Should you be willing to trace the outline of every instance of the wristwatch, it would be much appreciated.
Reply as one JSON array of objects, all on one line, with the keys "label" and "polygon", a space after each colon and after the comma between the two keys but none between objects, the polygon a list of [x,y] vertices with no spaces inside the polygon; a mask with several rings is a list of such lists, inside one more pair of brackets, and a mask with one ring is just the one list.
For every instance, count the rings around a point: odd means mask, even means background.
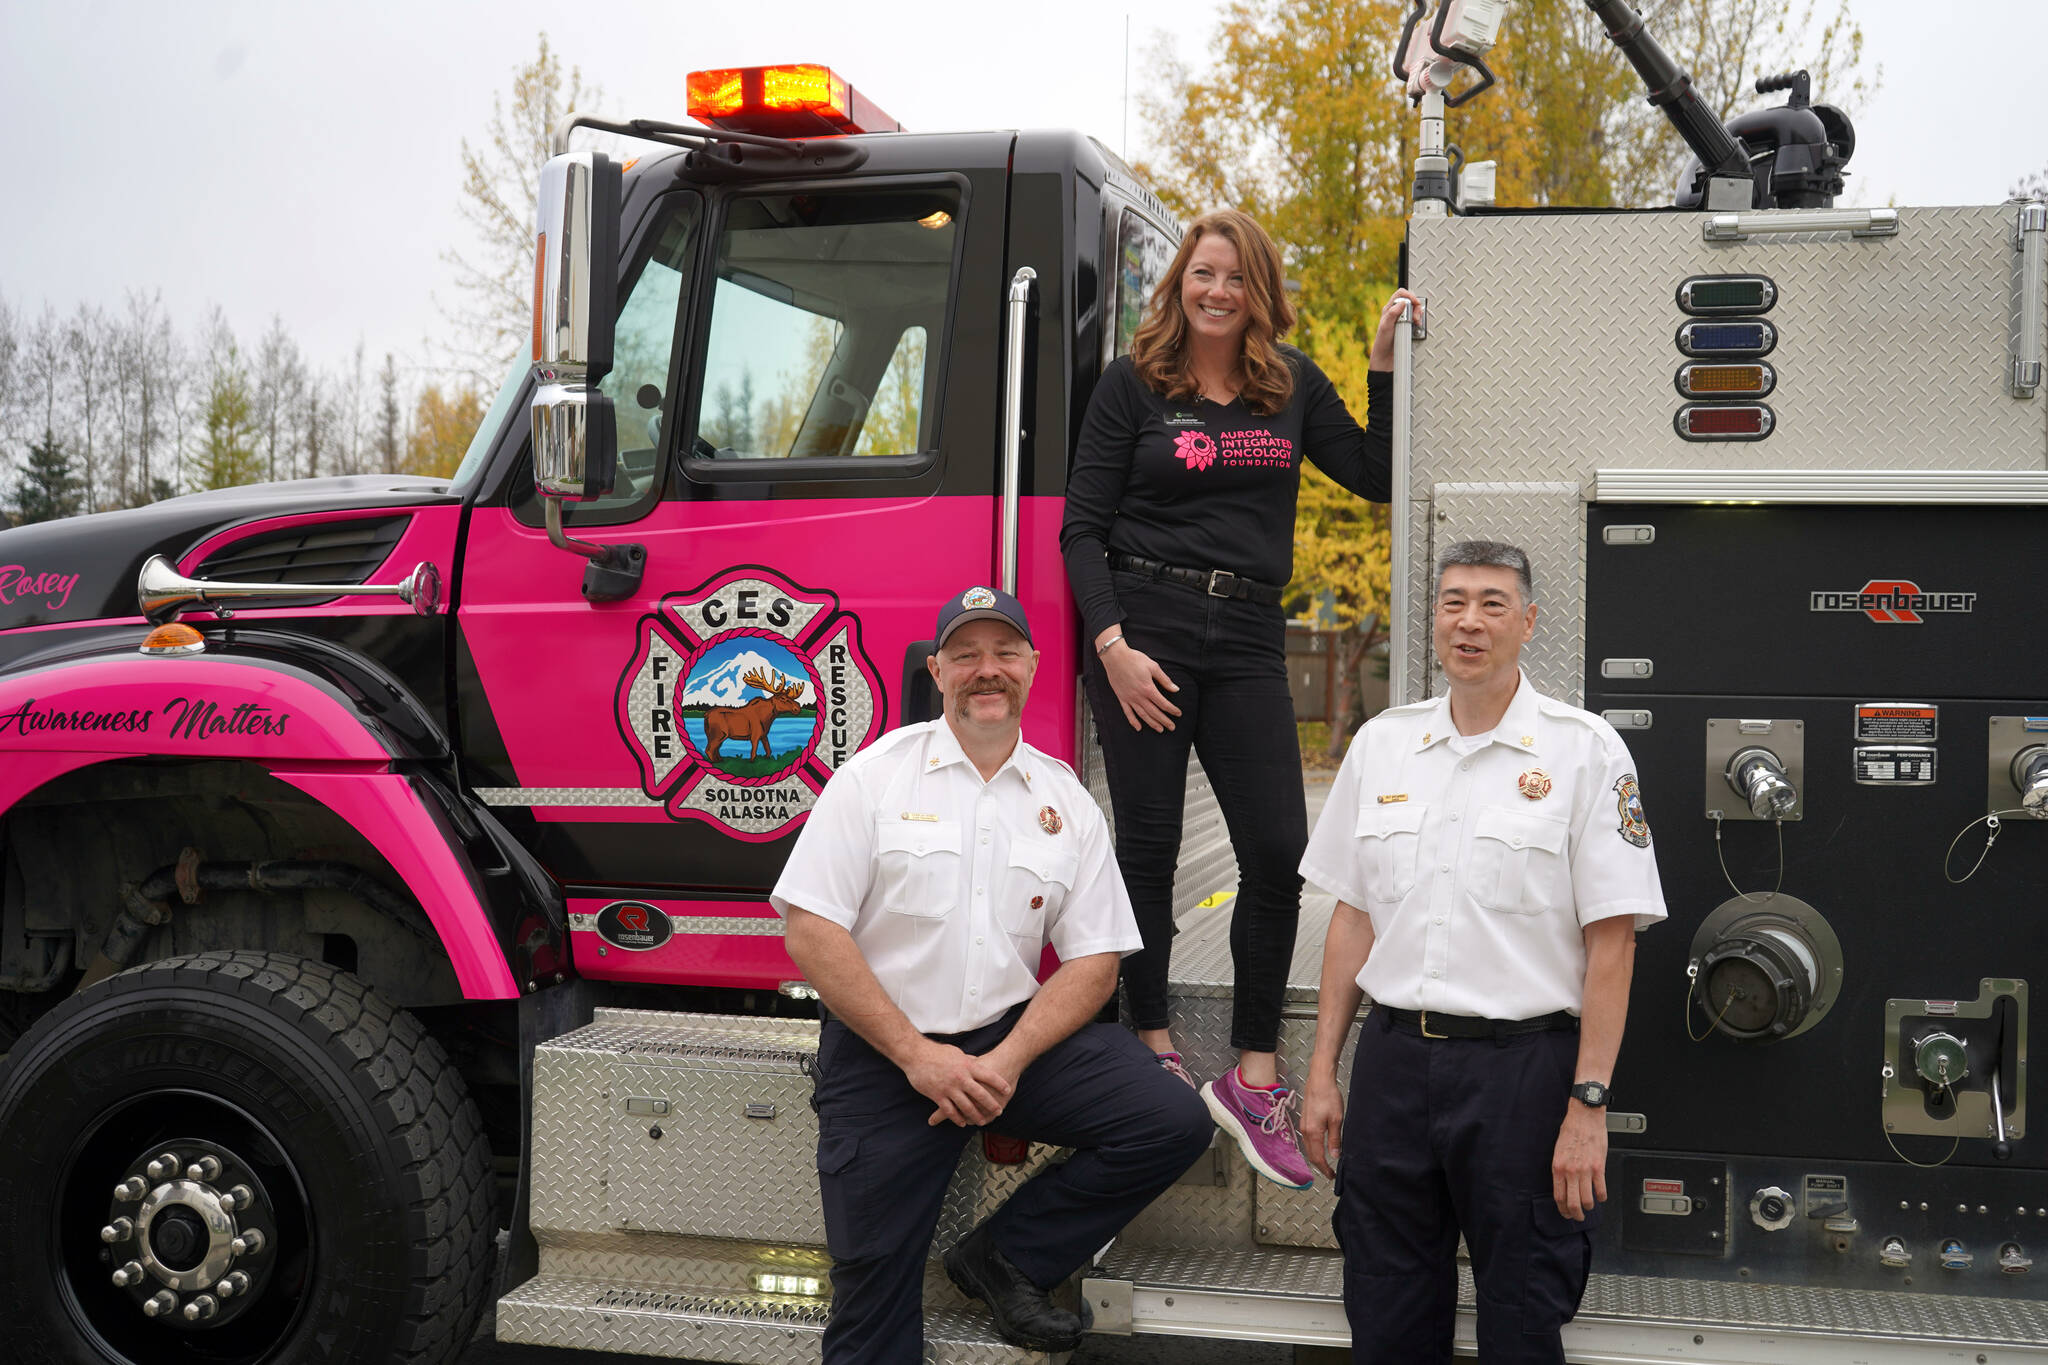
[{"label": "wristwatch", "polygon": [[1574,1084],[1570,1090],[1570,1096],[1590,1108],[1604,1108],[1609,1104],[1611,1096],[1610,1086],[1596,1081],[1586,1081]]}]

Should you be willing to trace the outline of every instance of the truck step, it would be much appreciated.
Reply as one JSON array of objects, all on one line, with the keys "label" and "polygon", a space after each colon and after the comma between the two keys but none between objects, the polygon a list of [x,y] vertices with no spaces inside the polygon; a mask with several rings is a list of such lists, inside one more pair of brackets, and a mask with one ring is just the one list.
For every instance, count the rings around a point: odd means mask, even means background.
[{"label": "truck step", "polygon": [[[671,1286],[636,1286],[615,1281],[542,1274],[498,1302],[495,1335],[499,1342],[752,1365],[785,1365],[818,1360],[829,1299],[790,1295],[714,1293]],[[926,1313],[926,1360],[932,1365],[1064,1365],[1070,1354],[1049,1355],[1013,1346],[996,1336],[984,1310],[936,1307]]]},{"label": "truck step", "polygon": [[[1926,1365],[1930,1361],[2048,1360],[2048,1304],[2011,1298],[1807,1287],[1594,1274],[1577,1317],[1564,1331],[1565,1356],[1574,1365],[1635,1365],[1646,1360],[1694,1362],[1698,1365],[1850,1365]],[[1341,1257],[1298,1250],[1231,1250],[1119,1246],[1083,1282],[1098,1333],[1199,1337],[1349,1347],[1350,1334],[1342,1303]],[[1476,1352],[1475,1293],[1469,1268],[1461,1263],[1455,1340],[1461,1353]]]}]

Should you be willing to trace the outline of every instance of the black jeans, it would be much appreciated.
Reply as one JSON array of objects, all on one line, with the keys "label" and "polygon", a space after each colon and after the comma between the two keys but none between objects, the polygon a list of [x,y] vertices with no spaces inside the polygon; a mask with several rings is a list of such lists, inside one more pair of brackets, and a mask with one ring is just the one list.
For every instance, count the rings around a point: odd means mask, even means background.
[{"label": "black jeans", "polygon": [[1200,590],[1113,570],[1126,644],[1150,656],[1180,689],[1166,695],[1182,712],[1169,732],[1130,728],[1093,650],[1084,677],[1100,739],[1115,818],[1117,858],[1146,947],[1123,960],[1123,986],[1137,1028],[1168,1028],[1167,985],[1173,926],[1173,883],[1180,846],[1187,760],[1192,745],[1216,791],[1240,870],[1229,935],[1235,974],[1231,1045],[1242,1050],[1275,1052],[1287,972],[1294,948],[1302,882],[1298,869],[1307,838],[1301,762],[1285,666],[1285,621],[1281,608],[1210,596]]},{"label": "black jeans", "polygon": [[[822,1350],[827,1365],[915,1365],[923,1360],[922,1301],[927,1255],[958,1156],[976,1130],[927,1121],[934,1107],[895,1065],[836,1019],[822,1028],[814,1076],[814,1104],[819,1114],[818,1171],[834,1293]],[[1200,1098],[1161,1069],[1129,1033],[1116,1025],[1090,1024],[1055,1045],[1024,1070],[1015,1093],[991,1130],[1074,1149],[1069,1160],[1048,1166],[1022,1185],[988,1220],[996,1249],[1032,1282],[1049,1289],[1064,1280],[1191,1165],[1211,1141],[1214,1127]],[[985,1028],[942,1039],[976,1056],[986,1053],[1005,1037],[1025,1009],[1021,1004]]]}]

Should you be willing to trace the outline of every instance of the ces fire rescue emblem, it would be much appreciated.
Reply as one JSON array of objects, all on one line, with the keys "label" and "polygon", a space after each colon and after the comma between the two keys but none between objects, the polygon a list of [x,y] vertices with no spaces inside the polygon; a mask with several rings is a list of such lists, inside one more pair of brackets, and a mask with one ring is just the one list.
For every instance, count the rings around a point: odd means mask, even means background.
[{"label": "ces fire rescue emblem", "polygon": [[620,680],[615,706],[620,733],[638,761],[643,792],[663,803],[670,818],[706,821],[744,840],[763,841],[785,834],[805,816],[831,773],[880,732],[887,705],[877,674],[862,648],[858,622],[829,591],[804,588],[763,567],[743,566],[723,573],[696,589],[664,596],[656,610],[639,621],[636,650]]},{"label": "ces fire rescue emblem", "polygon": [[1613,788],[1617,795],[1617,804],[1621,822],[1617,830],[1623,839],[1640,849],[1650,843],[1650,831],[1645,818],[1636,778],[1631,772],[1616,781]]}]

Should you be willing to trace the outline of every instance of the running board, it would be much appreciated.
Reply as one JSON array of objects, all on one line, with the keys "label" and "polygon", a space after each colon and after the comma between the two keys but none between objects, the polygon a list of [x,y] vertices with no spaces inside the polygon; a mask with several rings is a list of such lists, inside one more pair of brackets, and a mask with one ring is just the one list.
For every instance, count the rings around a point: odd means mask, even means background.
[{"label": "running board", "polygon": [[[2023,1300],[1594,1274],[1579,1315],[1562,1333],[1566,1357],[1574,1365],[1640,1365],[1676,1361],[1702,1365],[1928,1365],[1933,1362],[2048,1360],[2048,1306]],[[1342,1305],[1341,1257],[1297,1251],[1240,1251],[1127,1248],[1119,1244],[1083,1284],[1099,1333],[1174,1336],[1348,1347],[1351,1338]],[[1465,1354],[1476,1353],[1474,1290],[1469,1268],[1461,1264],[1455,1344]]]},{"label": "running board", "polygon": [[[750,1365],[795,1365],[819,1360],[828,1299],[791,1295],[733,1295],[542,1274],[498,1301],[495,1334],[499,1342]],[[933,1365],[1064,1365],[1070,1354],[1049,1355],[1013,1346],[995,1335],[985,1311],[940,1307],[926,1309],[926,1361]]]}]

